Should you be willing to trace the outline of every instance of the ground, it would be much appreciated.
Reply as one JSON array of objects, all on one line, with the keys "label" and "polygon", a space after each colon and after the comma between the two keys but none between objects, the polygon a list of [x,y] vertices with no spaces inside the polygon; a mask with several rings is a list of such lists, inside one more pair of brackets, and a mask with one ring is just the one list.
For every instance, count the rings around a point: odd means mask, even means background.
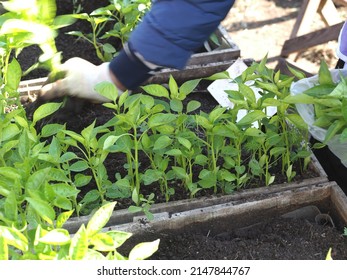
[{"label": "ground", "polygon": [[[285,40],[289,39],[290,35],[303,1],[301,0],[276,0],[272,1],[266,0],[246,0],[242,1],[237,1],[222,24],[227,30],[233,41],[238,45],[241,50],[241,56],[244,58],[252,58],[256,60],[260,60],[267,54],[269,58],[275,57],[279,55]],[[296,61],[301,68],[311,73],[317,73],[319,64],[322,59],[326,60],[332,68],[335,66],[337,59],[335,52],[337,43],[333,41],[309,49],[299,55]],[[309,29],[311,31],[315,31],[326,26],[317,12]],[[338,12],[342,21],[347,19],[347,6],[337,5]],[[345,1],[334,1],[340,3]]]},{"label": "ground", "polygon": [[[334,228],[328,225],[317,225],[306,220],[270,219],[246,233],[224,230],[218,233],[210,234],[208,230],[199,231],[190,229],[184,232],[159,233],[161,239],[160,250],[152,257],[158,259],[324,259],[329,247],[333,248],[333,257],[337,259],[347,259],[347,240],[342,235],[343,228]],[[252,58],[256,60],[262,59],[267,53],[270,58],[278,55],[284,42],[289,36],[302,1],[279,0],[274,1],[260,0],[236,1],[236,3],[223,23],[233,40],[240,47],[242,58]],[[335,55],[336,42],[332,42],[325,45],[314,48],[300,55],[298,62],[304,70],[315,73],[321,59],[326,59],[333,66],[337,59]],[[63,52],[64,60],[78,55],[97,64],[95,55],[91,46],[81,40],[75,41],[73,37],[68,37],[61,33],[57,41],[58,48]],[[93,105],[86,108],[84,112],[73,118],[81,125],[88,125],[95,118],[101,123],[105,117],[112,116],[112,112],[108,115],[103,112],[100,106]],[[37,49],[21,54],[20,63],[24,66],[37,58]],[[35,71],[27,79],[45,76],[44,71]],[[72,1],[59,0],[60,13],[67,3]],[[312,28],[316,28],[322,25],[318,17],[313,24]],[[342,17],[346,18],[346,8],[339,8]],[[147,239],[154,239],[155,235],[147,235]],[[72,29],[81,26],[73,26]]]}]

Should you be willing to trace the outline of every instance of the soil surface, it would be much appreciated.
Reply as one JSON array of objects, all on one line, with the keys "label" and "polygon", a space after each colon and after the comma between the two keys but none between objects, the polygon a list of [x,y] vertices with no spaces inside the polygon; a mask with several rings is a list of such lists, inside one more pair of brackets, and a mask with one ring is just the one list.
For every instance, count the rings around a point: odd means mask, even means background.
[{"label": "soil surface", "polygon": [[[333,248],[333,257],[337,259],[347,259],[347,237],[342,236],[343,228],[334,228],[329,225],[319,225],[305,220],[279,219],[266,220],[260,225],[248,231],[236,230],[229,231],[225,229],[221,232],[212,233],[207,229],[199,231],[195,228],[182,232],[172,232],[160,233],[160,250],[152,257],[156,259],[324,259],[329,248]],[[258,0],[236,1],[228,17],[223,23],[230,33],[232,39],[241,48],[241,56],[245,58],[262,59],[267,52],[270,57],[278,55],[280,49],[285,40],[289,38],[290,33],[302,1],[278,0],[274,1]],[[61,31],[57,39],[57,47],[63,54],[64,61],[70,57],[79,56],[96,64],[100,63],[95,54],[93,47],[88,43],[82,40],[78,40],[64,33],[71,30],[88,30],[88,26],[83,22],[78,22]],[[82,107],[80,112],[73,112],[73,115],[66,114],[69,110],[52,121],[67,121],[68,129],[79,131],[96,119],[98,126],[114,116],[112,112],[99,105],[86,104]],[[329,63],[334,64],[336,59],[334,52],[336,46],[334,42],[323,47],[318,47],[301,54],[299,62],[305,62],[304,69],[313,73],[315,72],[322,58],[330,58]],[[32,64],[37,60],[39,51],[33,47],[23,51],[19,59],[24,69]],[[213,108],[216,104],[212,97],[205,92],[191,95],[195,98],[202,100],[206,110]],[[58,14],[71,13],[73,8],[71,2],[67,0],[58,1]],[[95,3],[100,7],[109,1],[83,1],[86,13],[96,8]],[[46,76],[47,72],[43,70],[36,70],[24,79],[29,79]],[[108,163],[109,169],[120,164],[116,158]],[[338,8],[342,16],[346,16],[345,8]],[[149,240],[153,240],[157,236],[153,235],[145,236]],[[315,28],[322,23],[317,19]]]},{"label": "soil surface", "polygon": [[[232,225],[232,221],[221,221],[213,226],[221,225],[224,230],[218,230],[212,226],[206,225],[202,228],[196,225],[185,229],[166,231],[159,233],[149,233],[144,236],[136,238],[136,242],[152,241],[160,237],[160,243],[158,251],[150,258],[156,260],[178,260],[182,259],[193,260],[269,260],[273,259],[280,260],[324,260],[330,247],[332,249],[332,258],[343,260],[347,259],[347,238],[341,234],[341,231],[328,225],[317,224],[306,219],[292,219],[279,217],[264,221],[249,227],[233,229]],[[230,229],[225,227],[226,222],[230,227]]]}]

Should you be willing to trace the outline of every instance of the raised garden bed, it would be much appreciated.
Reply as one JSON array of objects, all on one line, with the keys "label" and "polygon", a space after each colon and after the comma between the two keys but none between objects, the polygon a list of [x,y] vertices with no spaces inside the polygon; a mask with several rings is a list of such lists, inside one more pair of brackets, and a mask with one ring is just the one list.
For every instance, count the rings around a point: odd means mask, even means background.
[{"label": "raised garden bed", "polygon": [[128,247],[140,240],[152,241],[160,237],[161,241],[158,252],[153,255],[152,259],[249,259],[299,259],[303,260],[316,259],[325,259],[328,249],[332,248],[332,258],[337,259],[347,259],[347,240],[341,233],[342,229],[347,222],[347,198],[339,187],[333,182],[324,183],[286,189],[275,187],[266,192],[248,191],[226,197],[219,200],[220,204],[211,205],[209,200],[200,201],[200,207],[190,210],[180,210],[172,211],[166,208],[156,220],[148,223],[144,220],[138,220],[132,223],[110,227],[136,233],[122,248],[126,253]]},{"label": "raised garden bed", "polygon": [[[165,256],[163,252],[172,246],[178,248],[177,242],[188,248],[185,239],[194,244],[191,248],[195,250],[201,240],[201,234],[208,239],[203,239],[207,244],[209,237],[213,238],[214,247],[227,248],[225,243],[233,239],[234,234],[227,231],[237,231],[262,221],[268,221],[269,215],[273,217],[281,215],[302,207],[312,205],[317,206],[322,213],[331,215],[337,226],[333,231],[333,241],[328,242],[334,248],[347,241],[340,236],[346,223],[345,212],[345,203],[339,203],[340,199],[344,200],[344,195],[334,183],[327,183],[326,175],[314,156],[307,171],[300,174],[300,167],[297,167],[297,175],[291,184],[282,176],[277,176],[274,184],[267,187],[262,187],[264,182],[254,182],[251,190],[238,191],[231,195],[217,196],[208,191],[201,192],[196,199],[187,199],[188,193],[177,191],[172,199],[176,201],[166,203],[162,196],[156,195],[154,204],[150,210],[154,215],[154,220],[149,223],[141,213],[131,214],[125,209],[115,211],[109,224],[109,228],[116,228],[136,233],[136,238],[153,240],[156,234],[160,235],[162,248],[154,257],[167,259],[176,258],[186,258],[190,259],[201,258],[260,258],[308,259],[312,256],[320,259],[324,258],[327,251],[327,240],[320,240],[322,249],[318,253],[317,248],[305,247],[307,255],[290,253],[290,255],[280,251],[266,255],[258,255],[250,254],[241,256],[239,252],[222,255],[220,250],[216,250],[218,256],[214,255],[203,256],[199,254]],[[225,70],[239,54],[239,49],[234,45],[235,49],[231,51],[227,49],[219,50],[215,53],[197,54],[184,71],[177,71],[169,69],[160,72],[148,82],[166,84],[170,75],[181,82],[195,78],[205,77],[217,72]],[[74,111],[69,108],[49,121],[53,123],[66,123],[68,129],[79,133],[95,120],[97,125],[102,125],[111,119],[115,112],[100,105],[86,104],[80,111]],[[206,90],[206,85],[204,84],[188,97],[198,101],[204,106],[200,109],[209,113],[217,105],[215,101]],[[40,88],[45,78],[27,80],[21,84],[23,103]],[[123,168],[125,161],[116,154],[105,163],[106,170],[113,176],[120,171],[114,168]],[[71,232],[75,232],[79,225],[87,222],[90,216],[83,216],[73,219],[65,225]],[[205,229],[210,226],[209,230],[198,233],[198,238],[193,241],[189,241],[189,234],[196,234],[201,227]],[[337,258],[346,258],[345,249],[341,246],[341,251],[336,252]],[[118,209],[129,207],[129,201],[123,201],[119,200]],[[292,220],[285,220],[293,222],[294,227],[303,228],[302,221]],[[230,219],[235,227],[224,227],[218,232],[217,227],[221,225],[227,226]],[[317,234],[325,234],[326,227],[317,227]],[[278,239],[275,234],[265,245],[274,243]],[[243,244],[249,241],[251,247],[254,243],[249,237],[242,239]],[[259,250],[243,246],[245,252],[254,252]],[[186,225],[185,232],[178,232],[178,226]],[[177,239],[169,235],[169,231],[184,238]],[[195,225],[197,221],[205,221],[209,224]],[[296,239],[290,244],[299,243],[304,239]],[[77,53],[69,54],[65,52],[64,57],[73,56]],[[87,54],[83,50],[79,48],[78,54]],[[341,205],[336,208],[330,208],[331,204]],[[88,190],[95,188],[95,185],[88,185]],[[88,191],[83,187],[82,195]],[[260,216],[254,215],[260,212],[264,214]],[[222,219],[218,224],[217,217]],[[152,235],[152,230],[158,231]],[[235,238],[241,238],[237,233]],[[215,249],[206,249],[207,252]],[[259,239],[256,243],[262,243]],[[289,230],[288,226],[283,228]],[[222,243],[216,245],[217,241]],[[147,195],[152,191],[148,190]]]}]

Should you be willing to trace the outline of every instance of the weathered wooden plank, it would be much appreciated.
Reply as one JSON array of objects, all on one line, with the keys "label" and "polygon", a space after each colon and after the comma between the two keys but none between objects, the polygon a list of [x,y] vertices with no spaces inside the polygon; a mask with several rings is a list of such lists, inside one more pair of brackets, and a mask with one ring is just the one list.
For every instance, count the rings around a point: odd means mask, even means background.
[{"label": "weathered wooden plank", "polygon": [[314,46],[338,39],[338,36],[344,22],[342,22],[332,26],[324,28],[320,30],[316,31],[294,38],[285,41],[281,52],[281,56],[285,57],[294,52],[301,51]]},{"label": "weathered wooden plank", "polygon": [[323,21],[325,22],[326,26],[331,26],[338,23],[342,21],[342,20],[332,0],[322,0],[319,9],[318,7],[318,12],[320,15]]},{"label": "weathered wooden plank", "polygon": [[291,33],[290,38],[294,38],[298,36],[302,35],[308,32],[309,29],[314,17],[318,10],[321,0],[304,0],[300,9],[295,23]]}]

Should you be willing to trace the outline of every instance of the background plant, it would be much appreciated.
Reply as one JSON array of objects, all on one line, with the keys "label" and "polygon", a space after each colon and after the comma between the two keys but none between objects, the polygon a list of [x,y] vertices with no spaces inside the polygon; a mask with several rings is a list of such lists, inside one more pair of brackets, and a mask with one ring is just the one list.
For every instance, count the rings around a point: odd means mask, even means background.
[{"label": "background plant", "polygon": [[67,34],[76,36],[87,41],[93,45],[98,58],[102,61],[109,61],[116,55],[117,50],[114,46],[107,42],[107,39],[112,38],[118,38],[121,48],[127,40],[131,32],[141,20],[144,15],[149,9],[151,5],[151,1],[147,0],[110,0],[110,5],[96,9],[89,14],[85,13],[75,14],[74,17],[78,19],[88,21],[90,24],[92,29],[91,33],[84,33],[80,31],[72,31]]}]

